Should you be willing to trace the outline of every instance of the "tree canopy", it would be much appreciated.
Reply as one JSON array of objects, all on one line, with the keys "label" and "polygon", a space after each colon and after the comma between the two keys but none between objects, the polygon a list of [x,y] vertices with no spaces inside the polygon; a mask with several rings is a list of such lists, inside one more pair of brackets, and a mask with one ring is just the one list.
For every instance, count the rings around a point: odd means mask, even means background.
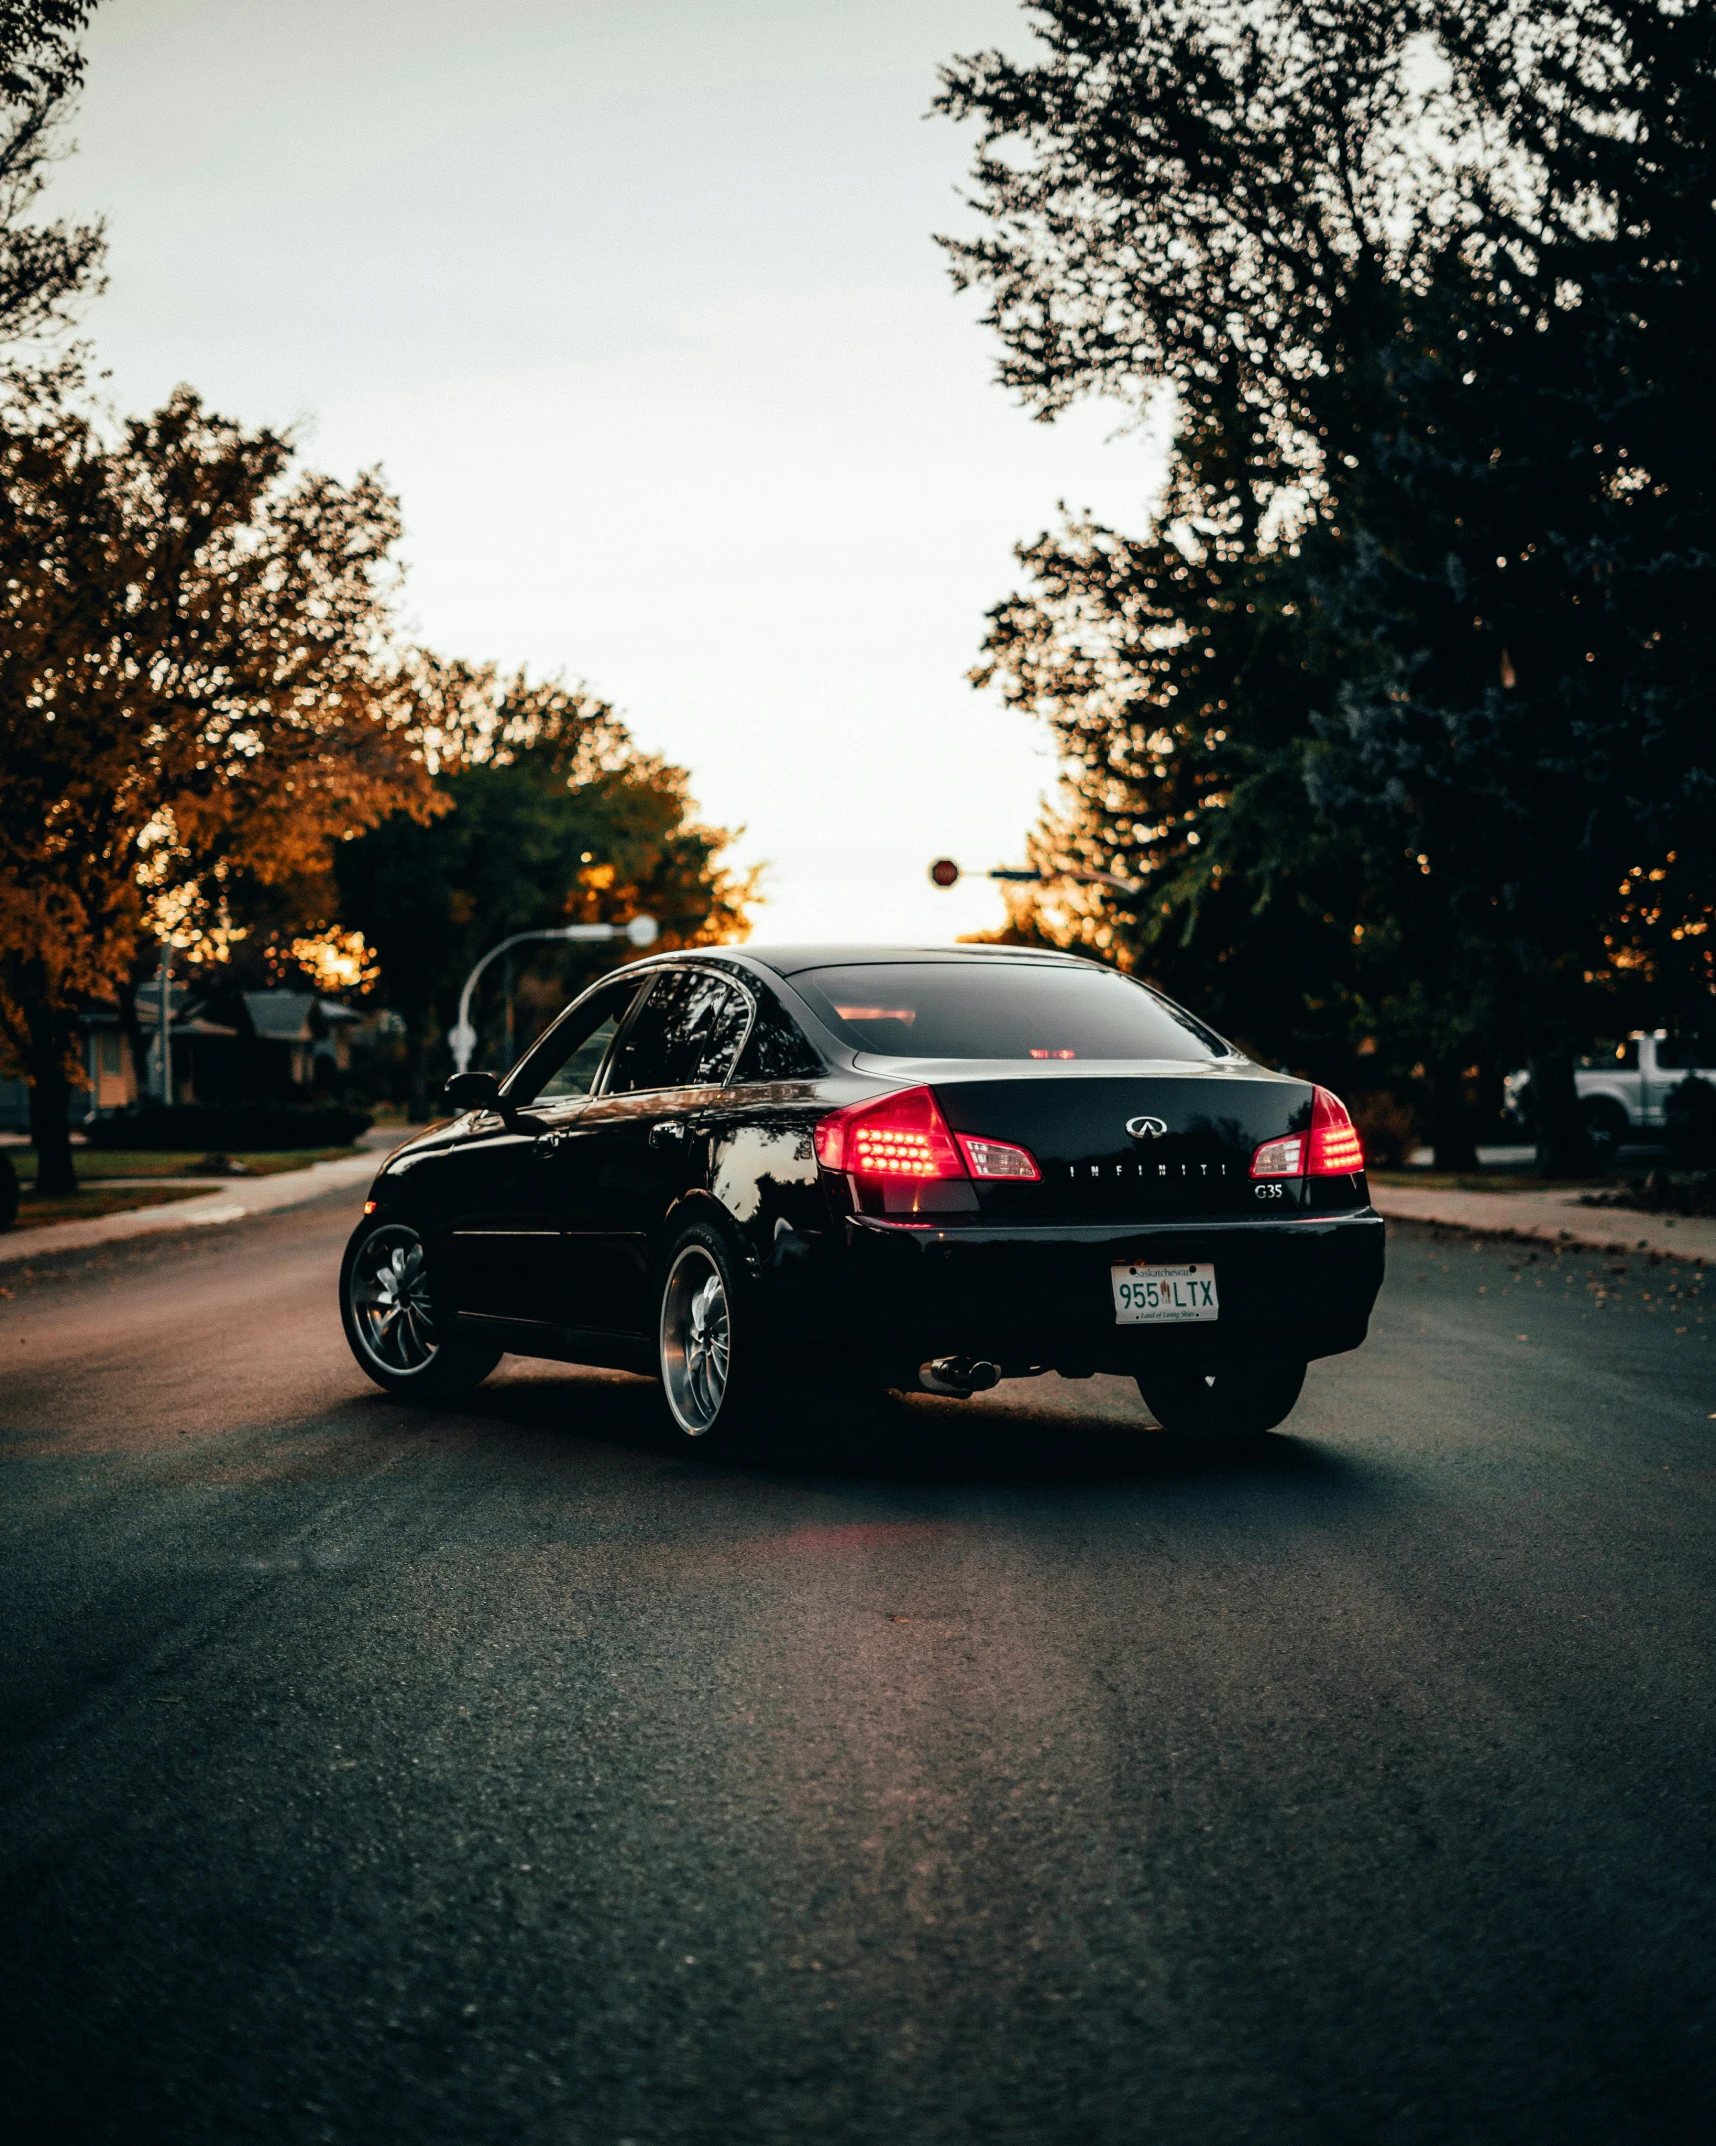
[{"label": "tree canopy", "polygon": [[[612,707],[585,689],[418,655],[415,680],[440,816],[397,814],[337,850],[338,916],[377,950],[381,994],[405,1022],[409,1095],[420,1107],[429,1099],[433,1073],[451,1069],[444,1046],[464,979],[485,952],[515,932],[650,913],[662,927],[662,946],[710,943],[743,935],[754,882],[717,861],[731,834],[696,822],[685,771],[639,749]],[[547,946],[520,952],[512,1043],[521,1051],[571,990],[625,952]],[[483,1064],[504,1062],[503,972],[495,971],[477,1005]]]},{"label": "tree canopy", "polygon": [[435,809],[421,750],[411,742],[418,705],[387,644],[398,508],[375,478],[291,477],[292,444],[272,431],[247,432],[180,389],[160,411],[105,437],[69,368],[37,378],[0,407],[0,1038],[31,1080],[38,1143],[70,1182],[64,1131],[66,1080],[74,1076],[78,994],[112,995],[128,978],[140,931],[216,949],[242,890],[326,878],[333,844],[391,812]]},{"label": "tree canopy", "polygon": [[0,344],[63,324],[70,302],[92,285],[105,248],[100,224],[40,223],[29,219],[44,189],[66,117],[82,83],[84,62],[77,40],[94,12],[95,0],[0,0]]},{"label": "tree canopy", "polygon": [[976,196],[984,235],[953,244],[956,276],[987,288],[1006,378],[1045,416],[1092,391],[1166,408],[1175,434],[1170,483],[1146,535],[1074,526],[1023,549],[1028,586],[996,611],[980,675],[1054,725],[1070,780],[1042,851],[1141,878],[1149,891],[1131,914],[1085,899],[1035,905],[1031,927],[1086,938],[1229,996],[1258,1046],[1284,1057],[1363,1049],[1429,1089],[1450,1149],[1468,1060],[1530,1059],[1550,1160],[1579,1161],[1570,1053],[1597,1026],[1708,988],[1713,889],[1709,622],[1698,597],[1712,564],[1711,411],[1696,382],[1712,261],[1712,7],[1631,0],[1546,9],[1468,1],[1252,8],[1217,0],[1048,0],[1030,11],[1047,53],[1027,64],[985,53],[948,69],[942,107],[982,125]]}]

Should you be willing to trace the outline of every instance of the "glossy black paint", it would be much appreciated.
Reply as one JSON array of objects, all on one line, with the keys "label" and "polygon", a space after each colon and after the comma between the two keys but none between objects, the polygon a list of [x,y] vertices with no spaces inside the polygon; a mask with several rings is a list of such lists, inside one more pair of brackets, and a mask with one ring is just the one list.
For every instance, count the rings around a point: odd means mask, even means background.
[{"label": "glossy black paint", "polygon": [[[370,1197],[416,1224],[429,1247],[439,1315],[451,1330],[523,1353],[653,1371],[662,1255],[692,1218],[722,1227],[740,1255],[776,1351],[903,1382],[935,1355],[985,1355],[1009,1372],[1133,1370],[1148,1357],[1202,1362],[1252,1353],[1310,1358],[1358,1346],[1382,1278],[1383,1230],[1360,1175],[1259,1185],[1248,1173],[1258,1143],[1309,1126],[1312,1088],[1232,1054],[1186,1063],[881,1060],[838,1043],[793,984],[794,973],[834,964],[962,961],[997,970],[1075,958],[1022,949],[840,948],[699,951],[651,958],[621,972],[637,989],[601,1078],[637,1061],[653,994],[714,1001],[716,1009],[678,1058],[702,1073],[744,1033],[730,1077],[685,1085],[537,1098],[541,1071],[598,996],[585,993],[484,1107],[432,1128],[387,1159]],[[859,1181],[818,1167],[813,1131],[832,1110],[919,1084],[931,1086],[951,1127],[1028,1147],[1043,1172],[1038,1183]],[[1213,1326],[1116,1326],[1108,1269],[1129,1260],[1216,1263],[1223,1313]],[[1159,1119],[1163,1132],[1127,1133],[1138,1118]]]}]

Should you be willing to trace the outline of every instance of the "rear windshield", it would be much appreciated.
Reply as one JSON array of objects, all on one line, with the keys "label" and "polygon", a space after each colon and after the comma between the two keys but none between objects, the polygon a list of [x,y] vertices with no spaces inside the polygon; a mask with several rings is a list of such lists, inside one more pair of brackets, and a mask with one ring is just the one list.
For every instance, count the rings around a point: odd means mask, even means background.
[{"label": "rear windshield", "polygon": [[1213,1031],[1117,972],[1019,963],[989,965],[966,963],[833,967],[795,974],[793,982],[837,1037],[859,1052],[915,1058],[1057,1060],[1205,1059],[1229,1054],[1229,1048]]}]

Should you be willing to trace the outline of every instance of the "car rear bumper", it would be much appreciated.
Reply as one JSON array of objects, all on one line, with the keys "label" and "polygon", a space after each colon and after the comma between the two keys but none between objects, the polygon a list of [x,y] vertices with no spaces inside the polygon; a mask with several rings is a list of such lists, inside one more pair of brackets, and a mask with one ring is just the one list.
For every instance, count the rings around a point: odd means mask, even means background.
[{"label": "car rear bumper", "polygon": [[[779,1303],[782,1341],[915,1363],[951,1353],[985,1357],[1011,1370],[1035,1366],[1126,1371],[1147,1360],[1286,1355],[1307,1360],[1359,1347],[1383,1278],[1385,1222],[1369,1208],[1349,1214],[1260,1221],[997,1227],[975,1222],[909,1223],[859,1216],[844,1219],[844,1243],[828,1243]],[[1215,1321],[1122,1326],[1116,1322],[1110,1269],[1131,1262],[1166,1265],[1209,1264],[1215,1268],[1221,1312]]]}]

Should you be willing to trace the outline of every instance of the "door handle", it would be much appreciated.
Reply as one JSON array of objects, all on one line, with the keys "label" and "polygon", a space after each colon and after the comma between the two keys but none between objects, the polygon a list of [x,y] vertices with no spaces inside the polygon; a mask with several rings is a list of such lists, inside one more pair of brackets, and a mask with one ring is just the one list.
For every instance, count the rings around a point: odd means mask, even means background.
[{"label": "door handle", "polygon": [[648,1135],[648,1144],[653,1148],[661,1148],[683,1142],[689,1130],[683,1121],[667,1120],[652,1126]]},{"label": "door handle", "polygon": [[548,1155],[555,1153],[567,1143],[568,1135],[562,1132],[552,1131],[538,1135],[534,1142],[534,1151],[539,1154]]}]

